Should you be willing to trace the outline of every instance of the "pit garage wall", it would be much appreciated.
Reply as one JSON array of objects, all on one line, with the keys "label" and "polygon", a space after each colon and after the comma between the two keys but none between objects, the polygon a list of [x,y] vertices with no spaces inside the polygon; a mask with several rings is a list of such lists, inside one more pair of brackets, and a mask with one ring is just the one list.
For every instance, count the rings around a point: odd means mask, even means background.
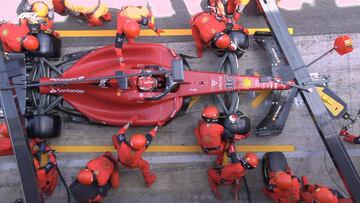
[{"label": "pit garage wall", "polygon": [[[110,192],[105,202],[217,202],[213,197],[208,186],[206,175],[206,169],[212,165],[211,160],[208,156],[191,153],[146,153],[146,158],[152,163],[151,168],[158,174],[158,181],[149,189],[145,187],[140,172],[136,170],[121,169],[121,185],[119,190]],[[295,101],[283,134],[277,137],[269,137],[261,138],[253,136],[238,145],[269,145],[294,144],[297,151],[286,153],[288,160],[296,175],[308,175],[310,182],[327,185],[337,188],[327,174],[324,162],[324,152],[325,148],[311,119],[300,97],[298,97]],[[358,75],[360,71],[360,45],[360,34],[352,34],[354,42],[354,52],[346,56],[338,56],[335,52],[311,67],[309,72],[331,75],[331,88],[349,104],[349,111],[354,115],[360,107],[360,91],[358,87],[360,82]],[[111,145],[111,135],[118,130],[112,127],[99,127],[65,122],[62,137],[50,141],[52,145]],[[162,129],[154,140],[153,145],[196,145],[193,131],[200,117],[200,113],[193,113],[182,117],[178,118]],[[22,193],[13,157],[0,157],[0,196],[9,201],[13,201]],[[306,64],[332,47],[335,35],[323,35],[319,36],[293,37]],[[94,153],[82,153],[78,154],[68,153],[58,153],[59,164],[68,183],[72,182],[79,168],[85,165],[86,161],[100,154]],[[245,68],[253,68],[260,72],[266,71],[269,62],[263,52],[255,43],[251,43],[249,50],[240,61],[240,73],[245,73]],[[247,177],[254,202],[270,202],[259,190],[263,187],[260,167],[248,173]],[[258,123],[268,108],[270,101],[266,101],[255,110],[249,104],[254,98],[241,94],[241,110],[250,116],[254,124]],[[193,69],[216,71],[218,64],[221,61],[208,50],[202,59],[190,61]],[[360,151],[359,146],[344,143],[358,171],[360,171]],[[172,43],[167,45],[182,53],[195,55],[193,43]],[[63,186],[59,185],[54,194],[47,202],[64,202],[66,194]],[[201,111],[206,104],[216,102],[211,96],[201,97],[200,103],[195,104],[190,112]],[[330,159],[326,154],[326,160],[330,173],[342,188],[341,182]],[[231,200],[230,187],[223,187],[224,200]],[[353,131],[358,134],[360,133],[359,125],[355,124]],[[66,52],[78,51],[79,48],[66,48]],[[145,132],[149,128],[136,128],[137,132]],[[241,197],[245,202],[246,196],[243,187]],[[135,131],[130,128],[129,135]],[[343,122],[339,121],[339,130]],[[260,66],[263,70],[257,70]],[[262,153],[257,153],[261,157]]]}]

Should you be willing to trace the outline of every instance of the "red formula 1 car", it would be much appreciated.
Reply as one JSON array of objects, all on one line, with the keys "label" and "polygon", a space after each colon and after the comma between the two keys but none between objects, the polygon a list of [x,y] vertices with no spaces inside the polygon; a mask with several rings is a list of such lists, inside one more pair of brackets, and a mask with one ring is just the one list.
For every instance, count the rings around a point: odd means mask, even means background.
[{"label": "red formula 1 car", "polygon": [[128,45],[124,47],[124,58],[127,66],[121,67],[115,54],[113,46],[108,46],[91,52],[82,58],[57,77],[40,77],[40,91],[41,95],[57,95],[69,104],[75,110],[91,120],[108,125],[122,125],[126,123],[133,117],[137,118],[134,125],[143,126],[163,124],[174,118],[181,108],[186,108],[184,100],[189,97],[198,95],[257,90],[285,90],[291,88],[287,85],[272,81],[262,82],[260,76],[229,75],[231,74],[184,70],[183,61],[174,51],[158,44],[142,43],[144,44]]},{"label": "red formula 1 car", "polygon": [[[262,136],[269,135],[279,135],[284,127],[294,98],[298,89],[307,87],[293,84],[291,75],[284,74],[289,66],[269,33],[257,33],[254,37],[255,41],[265,50],[272,62],[271,73],[266,77],[236,74],[238,65],[236,55],[232,53],[225,54],[219,70],[224,72],[208,72],[185,70],[183,58],[172,50],[159,44],[145,43],[140,43],[132,45],[126,44],[124,48],[125,65],[120,65],[112,45],[94,50],[69,54],[50,62],[50,58],[57,58],[58,54],[51,54],[55,43],[48,39],[39,41],[43,52],[36,55],[26,55],[27,63],[26,70],[23,69],[24,54],[8,54],[5,61],[8,74],[13,81],[14,87],[3,87],[7,88],[15,88],[21,109],[27,120],[27,129],[35,136],[43,138],[59,135],[61,118],[56,114],[60,111],[70,115],[73,121],[83,121],[83,119],[97,123],[116,126],[125,124],[134,117],[138,118],[133,125],[146,126],[166,123],[181,113],[185,113],[192,96],[211,94],[215,95],[226,116],[238,112],[238,106],[239,98],[237,93],[241,91],[268,90],[275,90],[275,100],[269,112],[256,128],[255,134]],[[291,89],[291,91],[281,91]],[[277,76],[281,76],[282,80]]]}]

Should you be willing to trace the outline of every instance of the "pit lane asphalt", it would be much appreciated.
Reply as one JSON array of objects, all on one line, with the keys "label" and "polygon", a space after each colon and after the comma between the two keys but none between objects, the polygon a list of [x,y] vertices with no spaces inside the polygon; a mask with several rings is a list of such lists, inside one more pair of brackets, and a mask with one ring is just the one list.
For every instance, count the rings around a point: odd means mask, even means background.
[{"label": "pit lane asphalt", "polygon": [[[360,11],[360,6],[347,7],[341,8],[336,5],[335,0],[315,0],[313,5],[304,3],[301,10],[288,10],[280,9],[288,26],[295,29],[295,35],[299,36],[310,35],[338,34],[345,33],[356,33],[360,31],[360,20],[358,20]],[[175,15],[167,18],[155,18],[156,25],[160,28],[173,28],[177,29],[182,28],[189,28],[189,23],[190,15],[183,0],[170,0],[175,11]],[[267,26],[263,18],[256,13],[255,1],[252,1],[245,9],[244,15],[241,17],[240,22],[246,27],[267,27]],[[55,23],[55,29],[60,30],[75,30],[98,29],[115,29],[116,25],[115,20],[102,26],[103,27],[91,28],[87,27],[86,24],[74,18],[68,18],[64,23]],[[98,46],[113,43],[114,39],[108,37],[106,38],[85,38],[65,39],[63,43],[64,47],[89,46]],[[191,36],[179,37],[145,37],[140,40],[165,43],[174,42],[185,42],[192,41]],[[110,10],[114,17],[118,9],[111,8]],[[200,4],[205,5],[205,0]]]},{"label": "pit lane asphalt", "polygon": [[[360,105],[360,92],[357,88],[360,84],[357,74],[360,70],[360,51],[355,47],[360,47],[360,35],[356,33],[360,27],[357,16],[359,12],[358,8],[349,8],[334,12],[332,1],[319,0],[314,8],[305,7],[303,12],[293,11],[283,11],[289,27],[294,27],[296,32],[295,41],[306,63],[310,62],[313,58],[328,50],[332,45],[332,40],[336,37],[330,33],[340,33],[353,32],[355,50],[352,54],[342,57],[333,54],[311,67],[310,71],[329,74],[332,79],[331,88],[349,104],[350,113],[356,113]],[[206,170],[212,164],[198,153],[189,154],[191,163],[184,163],[184,153],[146,153],[145,155],[149,160],[165,160],[170,156],[173,163],[156,163],[152,161],[151,168],[158,174],[158,181],[150,188],[145,188],[139,170],[121,169],[121,187],[117,190],[111,190],[104,202],[217,202],[211,193],[206,178]],[[253,136],[240,144],[295,144],[296,152],[286,154],[289,159],[289,163],[297,176],[308,175],[311,182],[327,185],[337,189],[326,173],[326,169],[322,160],[324,147],[301,99],[297,98],[292,109],[286,126],[282,135],[275,137],[260,138]],[[110,137],[118,129],[111,127],[103,127],[64,122],[62,137],[49,141],[54,145],[111,145]],[[195,113],[178,118],[160,130],[159,134],[154,140],[154,145],[196,145],[192,131],[200,117],[199,113]],[[17,171],[14,167],[5,167],[15,162],[12,157],[0,157],[0,195],[5,202],[11,202],[21,195],[21,191]],[[66,180],[70,185],[78,171],[86,161],[99,155],[99,153],[74,154],[70,153],[58,153],[58,159]],[[268,60],[258,46],[252,43],[248,51],[240,61],[240,72],[244,73],[245,68],[269,67]],[[91,46],[99,46],[108,44],[113,42],[113,38],[66,38],[64,42],[65,53],[87,49]],[[167,45],[180,52],[194,55],[194,45],[191,41],[191,37],[162,37],[158,38],[146,37],[139,41],[176,42]],[[263,186],[260,166],[256,169],[247,173],[248,181],[251,189],[254,202],[270,202],[260,191]],[[241,109],[250,116],[254,127],[269,106],[269,102],[266,102],[256,109],[252,109],[248,104],[253,98],[244,96],[241,99]],[[207,50],[201,60],[191,60],[192,68],[215,71],[220,60]],[[356,168],[360,171],[360,152],[359,147],[345,143]],[[54,194],[47,202],[64,202],[66,193],[63,186],[59,185]],[[212,97],[205,96],[201,98],[201,102],[195,105],[190,112],[199,112],[207,104],[216,102]],[[66,25],[67,29],[86,29],[87,27],[81,23],[75,21]],[[222,202],[228,202],[232,200],[229,188],[225,187],[221,189],[224,195]],[[330,173],[339,184],[341,181],[328,157],[327,162],[330,168]],[[176,19],[181,19],[181,15],[174,20],[164,21],[164,26],[168,28],[179,23]],[[146,132],[147,128],[130,129],[129,134],[136,132]],[[246,202],[246,195],[243,187],[241,195],[241,202]],[[255,23],[261,19],[254,16],[252,20],[246,23]],[[354,125],[354,133],[360,133],[359,125]],[[108,29],[113,29],[115,25],[106,25]],[[182,4],[174,0],[173,5]],[[159,18],[159,27],[163,24]],[[60,23],[55,26],[66,26]],[[260,24],[260,28],[266,24]],[[245,16],[242,21],[245,22]]]},{"label": "pit lane asphalt", "polygon": [[[198,153],[153,153],[149,152],[144,155],[151,163],[151,168],[158,176],[157,182],[150,188],[146,188],[139,170],[120,169],[121,182],[120,188],[116,190],[111,190],[104,202],[217,202],[211,193],[207,181],[206,174],[207,168],[211,166],[213,159]],[[288,144],[295,145],[297,151],[286,153],[289,163],[297,176],[308,175],[312,182],[331,186],[338,189],[326,173],[326,168],[323,161],[324,147],[313,123],[301,99],[297,98],[294,103],[286,125],[282,135],[275,137],[258,137],[252,136],[238,145],[259,145]],[[331,76],[331,88],[335,92],[349,104],[349,111],[354,114],[360,108],[360,93],[357,88],[360,84],[357,74],[360,70],[360,50],[355,49],[353,53],[343,57],[333,54],[311,67],[310,71]],[[152,145],[196,145],[193,130],[201,118],[199,112],[208,104],[217,103],[212,96],[203,96],[186,115],[175,119],[167,125],[160,129],[159,133],[153,141]],[[111,135],[117,132],[118,128],[92,125],[79,124],[66,121],[66,116],[61,137],[50,140],[50,145],[111,145]],[[21,195],[21,189],[13,157],[0,157],[0,195],[10,202]],[[321,36],[299,36],[293,37],[306,64],[310,62],[313,58],[328,50],[333,44],[334,35],[325,35]],[[57,158],[66,180],[70,184],[74,179],[78,171],[89,160],[101,154],[99,153],[57,153]],[[252,42],[248,51],[240,60],[240,73],[245,73],[245,68],[253,68],[258,71],[263,70],[269,67],[269,62],[264,53],[256,44]],[[270,101],[265,102],[254,110],[249,104],[254,98],[241,93],[240,104],[240,109],[251,118],[253,130],[270,105]],[[270,202],[260,191],[263,186],[260,165],[256,170],[248,171],[247,178],[254,202]],[[211,51],[205,51],[203,59],[190,60],[192,68],[199,70],[216,71],[220,61]],[[185,43],[171,43],[166,45],[181,53],[194,54],[194,44],[190,42]],[[344,143],[357,169],[360,170],[360,151],[359,146]],[[66,194],[63,186],[59,184],[53,196],[49,198],[47,202],[64,202]],[[329,157],[326,158],[329,172],[342,187],[340,179]],[[222,187],[224,202],[233,201],[229,187]],[[150,127],[129,128],[128,135],[137,132],[146,132]],[[354,41],[354,47],[360,47],[360,34],[352,34]],[[83,47],[63,49],[66,53],[86,49]],[[241,196],[241,202],[246,202],[246,194],[243,186]],[[355,125],[353,131],[356,133],[360,132],[359,125]],[[337,126],[341,129],[341,121]],[[263,153],[257,153],[260,158]]]}]

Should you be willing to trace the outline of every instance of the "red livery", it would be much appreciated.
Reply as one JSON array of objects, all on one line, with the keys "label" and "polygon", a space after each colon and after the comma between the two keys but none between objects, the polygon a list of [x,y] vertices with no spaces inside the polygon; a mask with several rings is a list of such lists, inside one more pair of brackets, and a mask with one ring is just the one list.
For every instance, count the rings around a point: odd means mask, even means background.
[{"label": "red livery", "polygon": [[[101,123],[118,126],[125,124],[134,116],[138,118],[132,125],[150,126],[149,125],[163,124],[175,117],[177,113],[182,107],[184,97],[189,97],[197,95],[214,94],[228,92],[258,90],[285,90],[290,88],[289,86],[271,81],[262,83],[259,76],[230,75],[219,73],[183,70],[183,67],[178,68],[183,79],[176,82],[172,79],[170,72],[175,69],[173,61],[180,60],[178,56],[171,50],[159,44],[138,43],[133,45],[129,44],[124,44],[124,59],[126,66],[121,66],[114,51],[114,46],[108,46],[94,51],[82,58],[76,63],[64,72],[62,76],[57,78],[41,78],[39,83],[43,83],[40,89],[41,94],[52,94],[59,95],[75,109],[88,118]],[[149,91],[144,91],[139,87],[138,82],[142,74],[150,75],[157,80],[157,84],[156,88]],[[126,79],[127,84],[125,88],[119,88],[118,79],[98,79],[115,76],[116,72],[121,72],[125,75],[129,75]],[[66,84],[54,83],[65,81],[73,81]],[[47,81],[55,85],[45,85]]]}]

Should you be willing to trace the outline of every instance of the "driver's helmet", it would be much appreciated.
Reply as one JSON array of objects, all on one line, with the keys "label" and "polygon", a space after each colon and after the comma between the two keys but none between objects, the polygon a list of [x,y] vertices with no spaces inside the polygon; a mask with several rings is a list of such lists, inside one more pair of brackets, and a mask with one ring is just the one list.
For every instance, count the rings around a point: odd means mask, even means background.
[{"label": "driver's helmet", "polygon": [[150,76],[142,76],[138,78],[138,86],[140,90],[145,91],[151,91],[155,89],[156,89],[156,88],[158,84],[157,80],[154,77]]}]

